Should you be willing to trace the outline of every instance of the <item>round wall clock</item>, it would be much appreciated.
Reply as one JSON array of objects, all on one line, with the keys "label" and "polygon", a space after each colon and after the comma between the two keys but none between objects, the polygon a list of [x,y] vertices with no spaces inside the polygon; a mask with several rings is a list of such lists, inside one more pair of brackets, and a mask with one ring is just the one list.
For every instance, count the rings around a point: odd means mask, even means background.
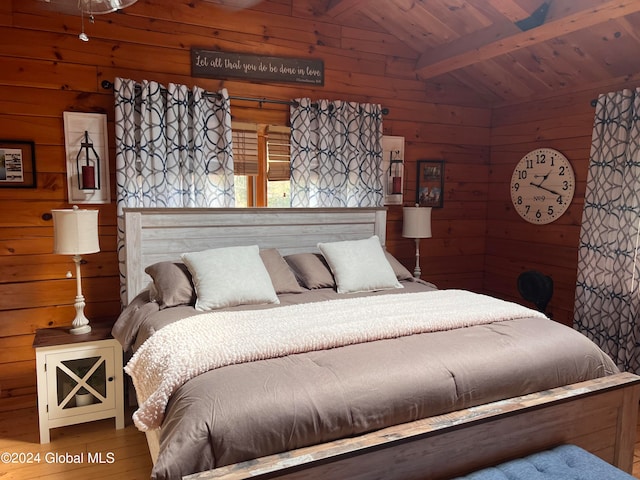
[{"label": "round wall clock", "polygon": [[531,223],[538,224],[546,224],[552,222],[558,218],[567,210],[574,196],[575,184],[575,178],[573,170],[567,158],[559,151],[549,148],[540,148],[527,153],[518,163],[513,172],[511,180],[511,198],[515,209],[522,218]]}]

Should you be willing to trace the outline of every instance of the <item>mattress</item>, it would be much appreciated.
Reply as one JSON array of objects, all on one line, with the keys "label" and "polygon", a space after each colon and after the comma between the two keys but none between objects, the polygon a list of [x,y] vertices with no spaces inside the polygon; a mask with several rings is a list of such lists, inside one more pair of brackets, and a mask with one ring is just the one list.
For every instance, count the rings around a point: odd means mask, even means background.
[{"label": "mattress", "polygon": [[[199,374],[178,387],[169,398],[161,429],[160,451],[151,476],[156,479],[169,479],[258,457],[373,431],[377,429],[490,402],[617,373],[617,369],[611,360],[583,335],[551,320],[534,315],[448,330],[407,335],[228,365]],[[160,309],[144,291],[123,313],[114,328],[114,335],[129,351],[136,351],[156,332],[169,325],[200,314],[192,306],[182,306]],[[320,288],[312,291],[279,295],[280,305],[240,306],[229,310],[255,309],[259,311],[301,303],[317,303],[320,309],[323,301],[345,298],[330,288]],[[411,280],[402,282],[402,295],[435,290],[432,285]],[[387,295],[391,302],[399,290],[352,295]]]}]

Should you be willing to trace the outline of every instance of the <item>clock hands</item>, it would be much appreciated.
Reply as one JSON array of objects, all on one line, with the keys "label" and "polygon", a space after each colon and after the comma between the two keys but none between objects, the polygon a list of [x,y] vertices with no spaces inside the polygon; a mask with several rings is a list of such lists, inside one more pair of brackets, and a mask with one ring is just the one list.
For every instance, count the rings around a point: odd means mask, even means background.
[{"label": "clock hands", "polygon": [[547,179],[551,172],[551,170],[545,175],[534,174],[534,178],[542,178],[539,185],[538,185],[531,183],[532,185],[540,187],[541,184]]},{"label": "clock hands", "polygon": [[551,193],[556,195],[561,196],[561,194],[551,189],[541,185],[542,184],[537,184],[533,182],[530,182],[530,185],[534,186],[541,189],[545,190]]},{"label": "clock hands", "polygon": [[553,194],[559,196],[557,197],[562,198],[562,195],[554,190],[551,189],[541,185],[542,181],[540,184],[533,183],[535,182],[530,182],[530,185],[534,186],[541,189],[549,192]]}]

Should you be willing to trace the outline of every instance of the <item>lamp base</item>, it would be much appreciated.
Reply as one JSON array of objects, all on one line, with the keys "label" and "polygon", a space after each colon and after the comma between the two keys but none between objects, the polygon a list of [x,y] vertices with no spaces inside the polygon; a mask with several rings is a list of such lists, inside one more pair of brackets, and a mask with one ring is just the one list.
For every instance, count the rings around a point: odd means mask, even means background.
[{"label": "lamp base", "polygon": [[421,278],[420,257],[419,246],[420,238],[415,238],[416,252],[415,256],[416,260],[416,264],[414,269],[413,276],[416,278]]},{"label": "lamp base", "polygon": [[87,318],[84,313],[85,301],[84,296],[80,294],[75,297],[75,301],[74,306],[76,310],[76,316],[72,323],[72,328],[70,329],[70,333],[75,335],[80,334],[85,334],[91,332],[91,327]]},{"label": "lamp base", "polygon": [[72,334],[77,335],[82,334],[86,334],[91,332],[91,326],[89,325],[85,325],[75,328],[71,328],[69,332]]}]

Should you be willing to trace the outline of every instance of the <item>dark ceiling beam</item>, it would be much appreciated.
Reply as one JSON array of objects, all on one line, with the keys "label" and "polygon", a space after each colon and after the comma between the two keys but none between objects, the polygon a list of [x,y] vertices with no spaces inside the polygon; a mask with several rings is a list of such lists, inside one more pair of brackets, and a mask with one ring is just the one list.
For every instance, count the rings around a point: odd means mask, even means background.
[{"label": "dark ceiling beam", "polygon": [[511,23],[497,24],[426,52],[417,60],[416,69],[422,79],[429,79],[462,68],[544,42],[554,38],[596,25],[607,21],[635,13],[640,11],[640,1],[620,0],[554,0],[551,5],[547,19],[543,25],[524,32]]},{"label": "dark ceiling beam", "polygon": [[547,14],[549,9],[549,2],[544,2],[539,8],[528,17],[514,22],[517,27],[523,31],[527,31],[540,26],[545,23]]}]

